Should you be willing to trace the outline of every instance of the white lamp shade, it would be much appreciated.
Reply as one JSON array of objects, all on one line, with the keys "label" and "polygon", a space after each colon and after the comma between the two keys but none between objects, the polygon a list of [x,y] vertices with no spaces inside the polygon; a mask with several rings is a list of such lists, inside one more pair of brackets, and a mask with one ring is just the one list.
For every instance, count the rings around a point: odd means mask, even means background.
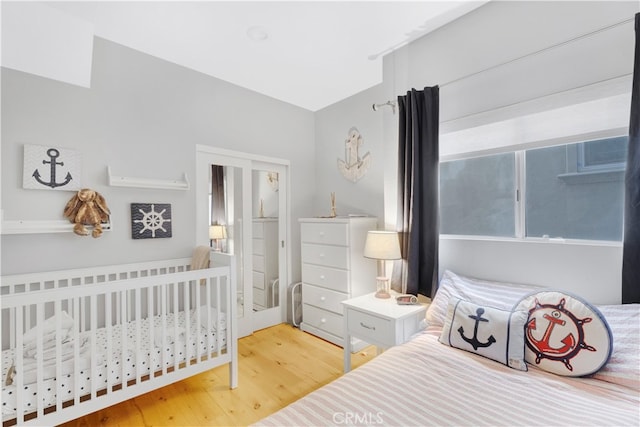
[{"label": "white lamp shade", "polygon": [[209,239],[213,240],[214,239],[226,239],[227,237],[226,227],[223,225],[211,225],[209,228]]},{"label": "white lamp shade", "polygon": [[382,260],[392,260],[401,258],[401,254],[399,242],[398,233],[394,231],[368,231],[364,249],[364,257]]}]

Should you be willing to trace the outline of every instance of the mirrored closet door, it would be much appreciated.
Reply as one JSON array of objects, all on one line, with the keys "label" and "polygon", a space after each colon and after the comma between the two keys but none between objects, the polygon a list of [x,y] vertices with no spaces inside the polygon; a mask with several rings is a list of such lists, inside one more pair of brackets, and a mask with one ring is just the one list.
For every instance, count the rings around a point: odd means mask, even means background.
[{"label": "mirrored closet door", "polygon": [[210,237],[213,261],[218,264],[232,263],[236,271],[238,328],[239,336],[245,336],[257,330],[282,322],[285,318],[286,289],[289,275],[289,250],[286,241],[288,223],[287,178],[288,162],[275,159],[260,158],[247,154],[198,146],[197,154],[196,217],[196,240],[198,245],[209,244],[206,239]]}]

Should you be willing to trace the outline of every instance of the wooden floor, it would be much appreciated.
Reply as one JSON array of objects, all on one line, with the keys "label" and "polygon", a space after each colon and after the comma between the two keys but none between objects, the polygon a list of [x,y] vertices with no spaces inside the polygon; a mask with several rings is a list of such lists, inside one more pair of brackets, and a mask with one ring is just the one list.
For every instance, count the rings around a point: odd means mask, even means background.
[{"label": "wooden floor", "polygon": [[[286,324],[282,324],[253,333],[255,334],[239,339],[239,386],[233,390],[229,389],[228,366],[223,366],[67,423],[63,426],[245,426],[257,421],[342,375],[343,367],[343,352],[341,348]],[[369,360],[375,355],[375,347],[371,346],[352,356],[352,366],[356,367]]]}]

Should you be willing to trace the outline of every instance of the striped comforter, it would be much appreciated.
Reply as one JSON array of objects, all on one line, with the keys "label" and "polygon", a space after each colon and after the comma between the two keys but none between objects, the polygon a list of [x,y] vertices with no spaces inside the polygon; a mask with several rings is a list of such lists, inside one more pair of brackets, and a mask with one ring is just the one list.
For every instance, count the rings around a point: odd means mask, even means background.
[{"label": "striped comforter", "polygon": [[446,346],[438,342],[438,333],[424,332],[406,344],[389,349],[381,356],[259,422],[259,426],[327,426],[331,425],[450,426],[589,426],[640,426],[640,391],[592,378],[567,378],[548,373],[531,366],[528,372],[518,371],[482,357]]}]

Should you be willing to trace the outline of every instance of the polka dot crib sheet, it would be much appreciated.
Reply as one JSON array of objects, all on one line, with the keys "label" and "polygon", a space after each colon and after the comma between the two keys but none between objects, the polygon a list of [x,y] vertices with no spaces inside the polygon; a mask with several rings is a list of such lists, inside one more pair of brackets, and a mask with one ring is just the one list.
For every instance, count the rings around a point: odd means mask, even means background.
[{"label": "polka dot crib sheet", "polygon": [[[188,347],[190,357],[216,352],[218,339],[215,321],[207,322],[205,310],[201,310],[199,320],[194,310],[190,310],[188,320],[184,312],[179,312],[177,318],[177,326],[174,322],[174,314],[170,313],[164,316],[155,316],[153,338],[149,339],[150,333],[149,322],[144,319],[140,322],[140,345],[137,344],[136,320],[126,323],[126,338],[122,337],[123,328],[119,325],[111,328],[111,357],[107,359],[108,349],[108,330],[103,328],[96,330],[96,368],[91,376],[90,332],[81,333],[79,339],[81,340],[78,382],[73,371],[73,360],[65,360],[62,364],[62,374],[60,380],[60,391],[72,398],[75,394],[76,385],[80,390],[80,395],[91,393],[93,378],[98,381],[97,390],[104,389],[110,379],[112,385],[120,384],[123,377],[128,381],[136,378],[138,368],[141,376],[167,368],[185,361]],[[23,380],[23,396],[24,412],[35,410],[39,398],[45,407],[56,404],[58,380],[55,376],[55,360],[45,362],[43,389],[39,396],[35,370],[29,371],[25,370]],[[14,349],[3,351],[2,380],[2,407],[3,419],[15,415],[17,404],[16,377],[12,385],[5,385],[5,380],[14,361]],[[219,318],[221,349],[226,346],[226,321],[224,313],[219,315],[212,309],[211,319]],[[166,331],[164,338],[161,331],[162,317],[165,318]],[[200,327],[200,336],[198,341],[197,332],[198,325],[212,324],[209,328],[205,326]],[[189,325],[189,343],[186,342],[187,332],[187,321]],[[22,373],[16,372],[16,376]]]}]

